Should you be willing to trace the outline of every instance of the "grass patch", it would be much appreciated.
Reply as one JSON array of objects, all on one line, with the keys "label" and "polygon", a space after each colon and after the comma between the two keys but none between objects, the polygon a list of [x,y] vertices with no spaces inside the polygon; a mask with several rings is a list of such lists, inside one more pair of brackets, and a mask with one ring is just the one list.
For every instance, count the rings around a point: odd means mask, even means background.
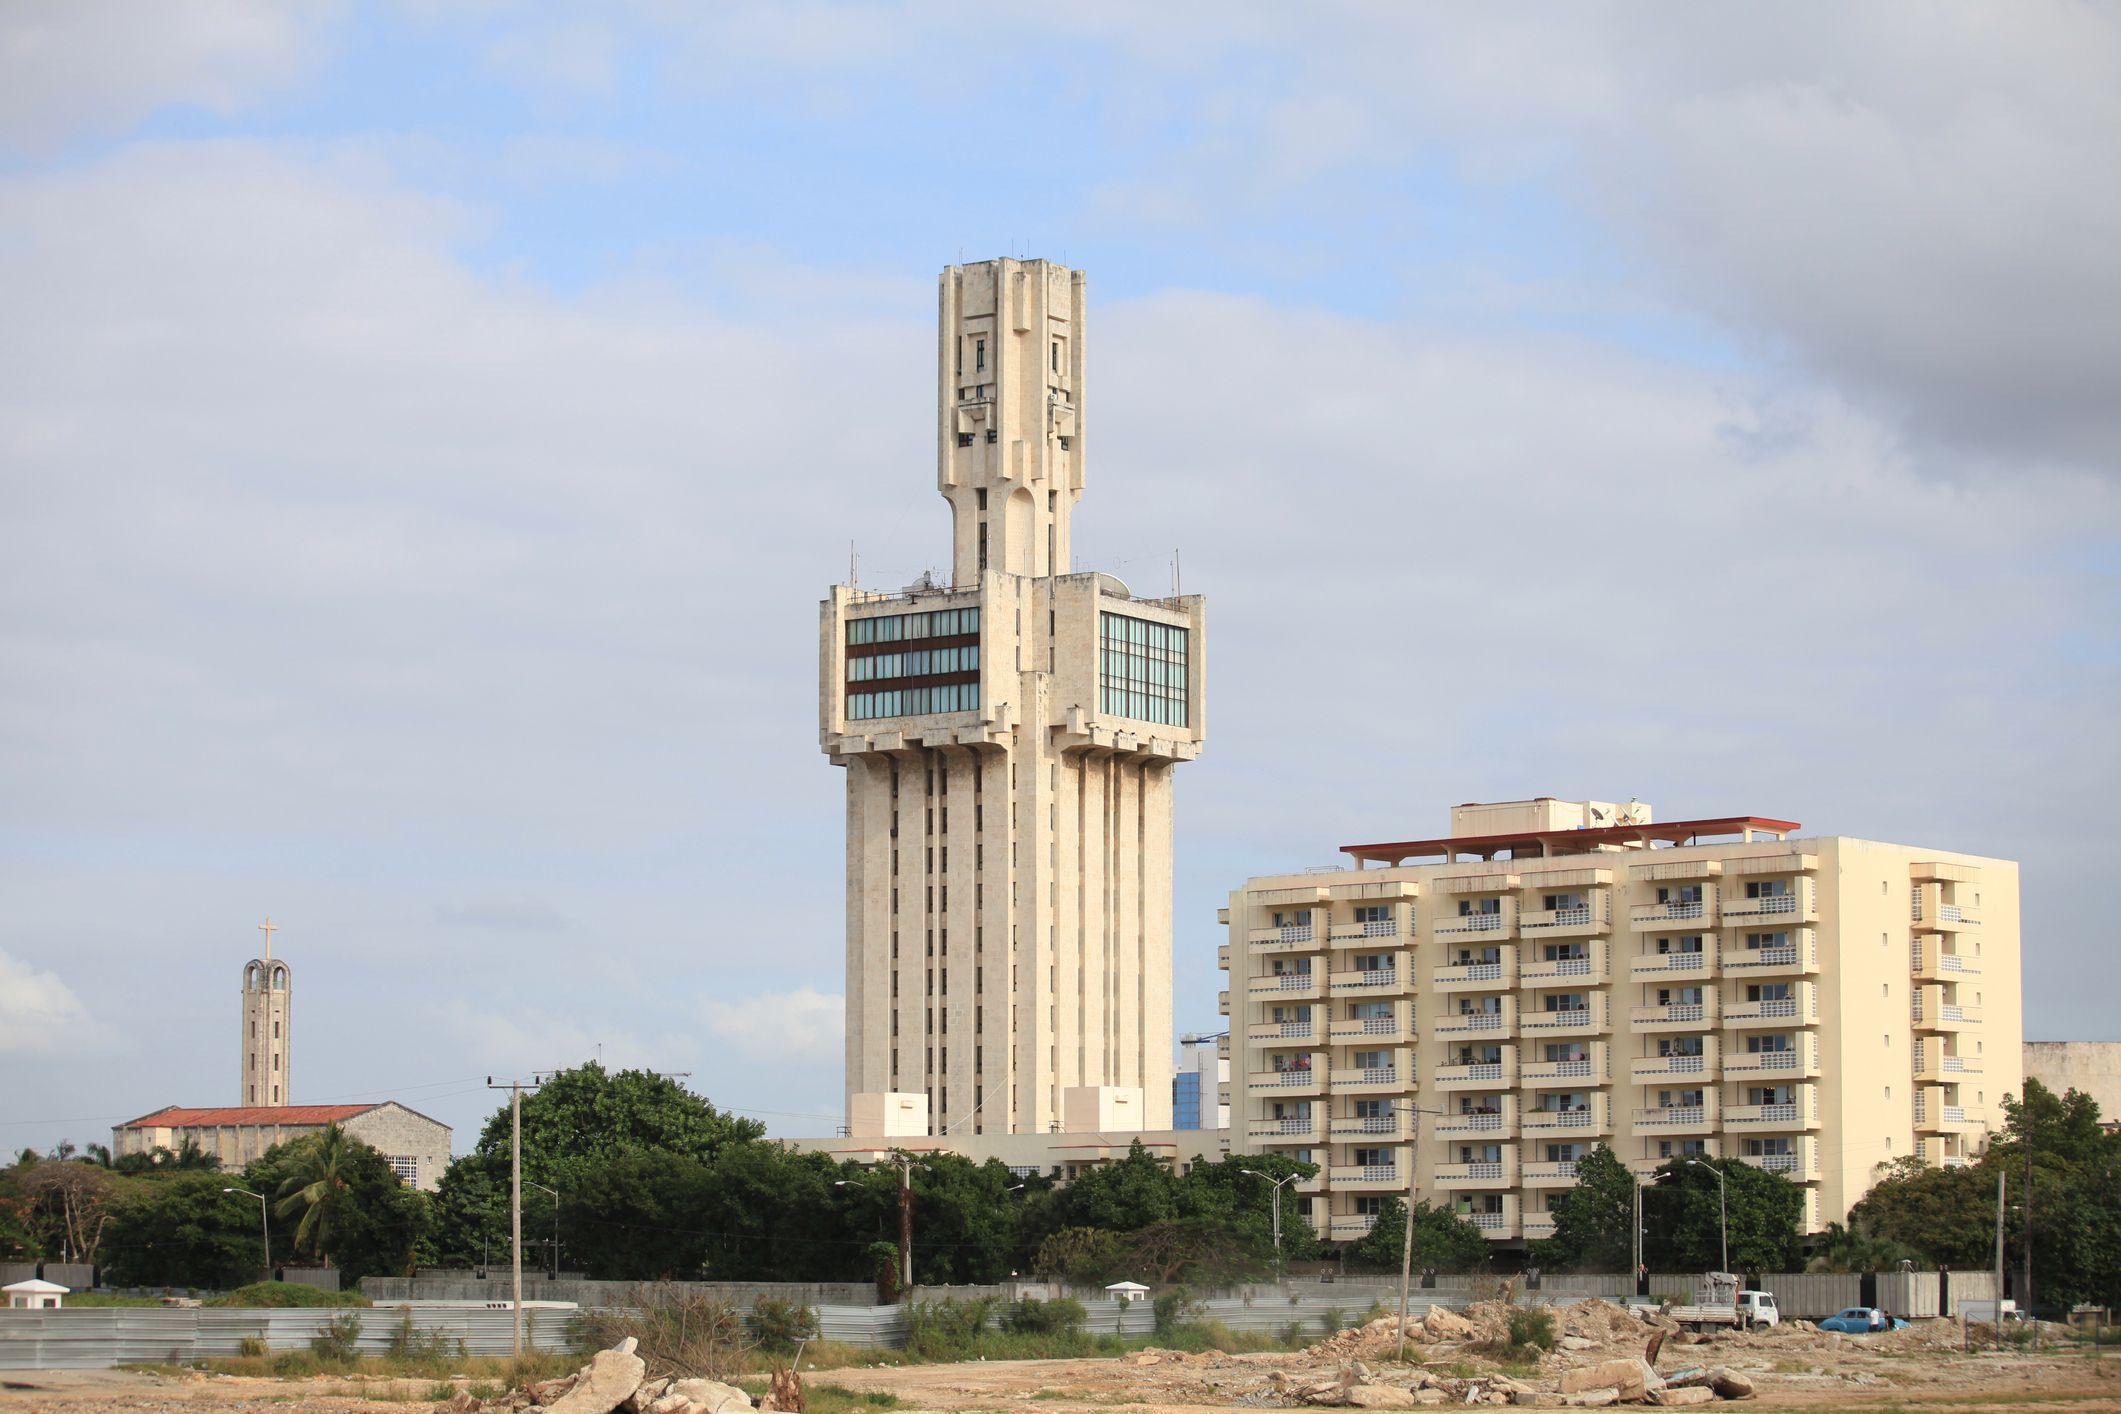
[{"label": "grass patch", "polygon": [[584,1362],[580,1355],[558,1352],[526,1352],[519,1363],[514,1357],[474,1357],[432,1354],[355,1356],[343,1359],[325,1357],[312,1350],[296,1350],[261,1356],[212,1357],[189,1365],[156,1365],[123,1367],[144,1372],[177,1373],[187,1369],[261,1378],[299,1379],[333,1376],[349,1378],[447,1380],[459,1375],[485,1381],[502,1389],[573,1373]]},{"label": "grass patch", "polygon": [[837,1385],[804,1383],[803,1394],[806,1414],[860,1414],[867,1410],[899,1408],[901,1402],[898,1396],[889,1392],[851,1391]]},{"label": "grass patch", "polygon": [[70,1293],[64,1299],[65,1307],[69,1309],[143,1308],[161,1308],[163,1303],[160,1297],[134,1296],[100,1292],[86,1291],[78,1293]]},{"label": "grass patch", "polygon": [[220,1308],[232,1307],[299,1308],[369,1307],[373,1303],[358,1291],[329,1292],[297,1283],[275,1282],[258,1282],[207,1298],[202,1305]]}]

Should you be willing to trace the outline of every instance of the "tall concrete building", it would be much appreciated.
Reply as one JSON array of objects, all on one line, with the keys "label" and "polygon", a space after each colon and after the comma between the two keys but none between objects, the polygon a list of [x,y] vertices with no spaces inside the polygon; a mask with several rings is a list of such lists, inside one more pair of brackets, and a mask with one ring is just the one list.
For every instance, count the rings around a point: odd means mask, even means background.
[{"label": "tall concrete building", "polygon": [[271,934],[278,929],[269,918],[259,928],[265,936],[263,956],[246,962],[242,975],[241,1004],[241,1060],[240,1103],[249,1106],[278,1106],[290,1103],[291,1037],[291,971],[285,961],[271,958]]},{"label": "tall concrete building", "polygon": [[938,358],[938,487],[952,515],[952,574],[888,593],[837,585],[820,607],[820,726],[823,751],[846,772],[846,1092],[855,1134],[986,1134],[1169,1128],[1171,1096],[1171,772],[1201,749],[1205,716],[1204,606],[1198,595],[1139,599],[1111,575],[1071,570],[1071,519],[1084,487],[1087,440],[1085,284],[1082,273],[1049,262],[1002,259],[946,269],[941,276]]},{"label": "tall concrete building", "polygon": [[1229,899],[1225,1003],[1241,1053],[1233,1148],[1290,1152],[1322,1167],[1300,1190],[1317,1231],[1338,1240],[1360,1237],[1389,1195],[1448,1201],[1500,1243],[1549,1235],[1549,1200],[1575,1182],[1575,1161],[1602,1142],[1641,1174],[1676,1156],[1734,1156],[1786,1175],[1805,1191],[1807,1232],[1844,1218],[1883,1162],[1915,1154],[1936,1165],[1965,1164],[2003,1123],[2002,1099],[2024,1083],[2016,863],[1846,837],[1799,838],[1797,823],[1750,816],[1654,823],[1648,806],[1540,800],[1457,807],[1443,838],[1344,847],[1349,869],[1252,878]]}]

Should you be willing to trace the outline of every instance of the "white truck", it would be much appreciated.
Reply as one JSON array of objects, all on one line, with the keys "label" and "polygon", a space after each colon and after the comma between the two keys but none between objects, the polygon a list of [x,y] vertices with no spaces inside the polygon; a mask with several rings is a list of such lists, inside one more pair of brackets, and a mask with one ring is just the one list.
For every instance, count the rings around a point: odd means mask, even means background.
[{"label": "white truck", "polygon": [[1704,1280],[1693,1304],[1675,1305],[1665,1313],[1685,1330],[1702,1331],[1720,1327],[1748,1330],[1775,1327],[1781,1322],[1773,1293],[1761,1291],[1739,1291],[1739,1278],[1729,1273],[1710,1273]]}]

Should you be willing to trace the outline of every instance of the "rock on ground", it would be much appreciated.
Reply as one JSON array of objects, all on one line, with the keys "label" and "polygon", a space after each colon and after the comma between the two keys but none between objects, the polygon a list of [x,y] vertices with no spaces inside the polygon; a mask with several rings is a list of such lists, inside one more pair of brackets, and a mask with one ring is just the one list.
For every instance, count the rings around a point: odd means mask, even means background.
[{"label": "rock on ground", "polygon": [[610,1414],[630,1399],[646,1377],[646,1363],[630,1350],[622,1348],[598,1352],[573,1386],[556,1401],[545,1406],[548,1414]]},{"label": "rock on ground", "polygon": [[754,1407],[751,1399],[744,1391],[726,1383],[700,1378],[688,1378],[674,1381],[668,1393],[672,1396],[682,1396],[690,1407],[686,1414],[734,1414]]},{"label": "rock on ground", "polygon": [[1662,1387],[1665,1380],[1639,1358],[1606,1361],[1566,1371],[1562,1376],[1560,1387],[1564,1395],[1581,1393],[1607,1388],[1619,1390],[1618,1398],[1639,1400],[1650,1390]]},{"label": "rock on ground", "polygon": [[1349,1407],[1373,1409],[1406,1408],[1413,1407],[1417,1402],[1414,1392],[1397,1386],[1374,1384],[1356,1385],[1347,1391],[1345,1401]]},{"label": "rock on ground", "polygon": [[1577,1392],[1565,1395],[1563,1401],[1567,1407],[1603,1407],[1617,1404],[1620,1399],[1620,1391],[1615,1387]]},{"label": "rock on ground", "polygon": [[1648,1402],[1660,1406],[1676,1406],[1714,1402],[1716,1396],[1712,1390],[1705,1386],[1673,1387],[1649,1391]]}]

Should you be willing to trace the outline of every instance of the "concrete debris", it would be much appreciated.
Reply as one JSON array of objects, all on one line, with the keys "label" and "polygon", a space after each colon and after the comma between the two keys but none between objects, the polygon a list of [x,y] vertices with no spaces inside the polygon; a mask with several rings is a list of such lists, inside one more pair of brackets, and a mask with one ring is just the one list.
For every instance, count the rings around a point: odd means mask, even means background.
[{"label": "concrete debris", "polygon": [[1620,1399],[1639,1400],[1650,1390],[1661,1388],[1665,1382],[1647,1363],[1638,1358],[1607,1361],[1563,1372],[1560,1384],[1561,1392],[1566,1395],[1606,1388],[1616,1389]]},{"label": "concrete debris", "polygon": [[[572,1375],[527,1385],[507,1395],[483,1401],[463,1390],[432,1406],[436,1414],[584,1414],[747,1414],[755,1406],[741,1389],[715,1381],[695,1378],[647,1378],[646,1364],[637,1353],[637,1341],[630,1336],[613,1349],[597,1352],[586,1366]],[[800,1411],[799,1386],[790,1387],[797,1402],[783,1407]]]},{"label": "concrete debris", "polygon": [[1648,1396],[1648,1403],[1658,1406],[1675,1406],[1713,1402],[1716,1397],[1712,1390],[1704,1386],[1690,1386],[1678,1388],[1669,1387],[1651,1391]]}]

